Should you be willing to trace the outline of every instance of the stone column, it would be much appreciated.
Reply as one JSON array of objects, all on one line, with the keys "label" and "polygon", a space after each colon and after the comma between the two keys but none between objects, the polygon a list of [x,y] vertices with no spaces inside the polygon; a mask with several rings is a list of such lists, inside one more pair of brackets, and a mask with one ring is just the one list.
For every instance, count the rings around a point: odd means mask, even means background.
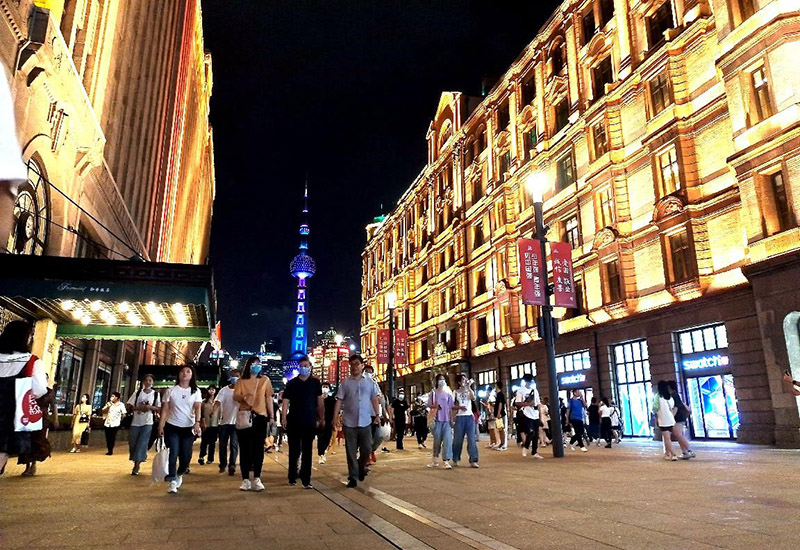
[{"label": "stone column", "polygon": [[[121,386],[124,373],[125,363],[125,349],[126,345],[124,341],[120,341],[116,343],[116,348],[114,356],[114,363],[112,368],[111,385],[111,391],[121,391]],[[126,394],[121,397],[126,397]]]},{"label": "stone column", "polygon": [[84,355],[83,362],[83,371],[82,380],[79,389],[78,400],[81,394],[88,393],[90,397],[90,405],[94,394],[95,385],[98,368],[100,349],[100,340],[91,340]]},{"label": "stone column", "polygon": [[58,358],[58,354],[60,343],[56,337],[57,324],[48,318],[35,322],[34,339],[31,352],[38,357],[44,363],[48,378],[48,385],[52,385]]}]

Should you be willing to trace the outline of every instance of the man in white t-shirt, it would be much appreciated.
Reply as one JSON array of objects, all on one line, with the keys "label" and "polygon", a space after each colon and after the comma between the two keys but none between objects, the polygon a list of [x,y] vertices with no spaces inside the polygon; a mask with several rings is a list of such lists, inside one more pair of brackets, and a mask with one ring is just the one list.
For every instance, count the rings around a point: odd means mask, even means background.
[{"label": "man in white t-shirt", "polygon": [[215,398],[212,414],[221,407],[219,430],[219,473],[223,473],[227,467],[229,476],[234,476],[239,449],[235,426],[238,404],[233,399],[234,386],[239,377],[239,373],[237,369],[230,370],[229,385],[220,389]]},{"label": "man in white t-shirt", "polygon": [[532,374],[525,374],[521,386],[516,392],[514,405],[518,408],[522,410],[524,421],[521,425],[521,430],[524,435],[524,440],[522,453],[523,457],[527,456],[528,449],[532,447],[532,454],[533,458],[541,459],[543,458],[538,452],[539,414],[540,397],[533,378]]},{"label": "man in white t-shirt", "polygon": [[159,393],[153,388],[154,380],[153,375],[147,374],[143,378],[141,388],[132,394],[127,402],[128,411],[133,413],[129,436],[129,459],[135,463],[130,475],[139,476],[140,464],[147,459],[147,451],[150,445],[150,440],[154,422],[154,412],[160,411],[161,401]]}]

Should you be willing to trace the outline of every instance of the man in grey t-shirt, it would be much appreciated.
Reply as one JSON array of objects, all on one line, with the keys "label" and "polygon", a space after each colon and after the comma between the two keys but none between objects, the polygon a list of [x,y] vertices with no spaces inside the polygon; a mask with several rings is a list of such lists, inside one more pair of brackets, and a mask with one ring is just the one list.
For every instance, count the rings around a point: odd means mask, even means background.
[{"label": "man in grey t-shirt", "polygon": [[[363,361],[360,355],[352,355],[349,360],[351,376],[342,382],[337,391],[334,418],[338,425],[343,425],[348,466],[348,487],[357,487],[357,478],[362,482],[366,475],[366,464],[371,452],[372,442],[371,425],[379,420],[379,411],[380,393],[377,386],[372,379],[362,376],[362,369]],[[340,420],[339,416],[340,409],[343,414]]]}]

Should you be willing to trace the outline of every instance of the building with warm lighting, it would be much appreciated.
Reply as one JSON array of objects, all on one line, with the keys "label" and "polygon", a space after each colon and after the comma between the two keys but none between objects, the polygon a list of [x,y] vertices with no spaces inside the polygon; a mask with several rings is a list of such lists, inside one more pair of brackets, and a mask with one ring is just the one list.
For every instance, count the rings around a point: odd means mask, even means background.
[{"label": "building with warm lighting", "polygon": [[[128,284],[179,283],[195,284],[200,270],[170,268],[171,264],[206,264],[214,191],[213,141],[208,119],[212,84],[211,57],[204,49],[200,0],[169,0],[162,2],[91,0],[0,0],[0,86],[8,86],[12,98],[20,153],[27,166],[27,182],[0,182],[0,249],[10,257],[30,256],[92,259],[95,270],[84,274],[92,278],[106,268],[101,260],[117,260]],[[69,411],[78,393],[91,393],[98,404],[113,390],[130,391],[140,364],[178,364],[192,359],[189,330],[197,323],[205,327],[205,341],[214,299],[207,292],[198,311],[176,299],[168,300],[169,293],[153,294],[164,302],[141,297],[141,302],[105,299],[77,301],[50,296],[59,306],[54,310],[29,304],[17,296],[9,296],[0,282],[0,325],[19,317],[37,321],[37,335],[46,335],[47,359],[61,388],[60,403]],[[72,316],[86,329],[65,329]],[[128,328],[104,339],[110,325]],[[138,268],[129,266],[130,257],[145,261]]]},{"label": "building with warm lighting", "polygon": [[[428,163],[388,215],[367,227],[367,244],[363,252],[362,348],[369,362],[375,360],[378,329],[389,326],[385,296],[390,288],[398,293],[397,327],[409,330],[410,365],[400,365],[398,384],[418,393],[430,389],[434,372],[469,372],[481,389],[499,379],[510,391],[525,372],[533,372],[541,389],[556,382],[562,395],[576,387],[593,396],[613,396],[622,409],[627,435],[650,436],[651,382],[676,378],[693,410],[692,436],[800,447],[798,401],[781,387],[781,373],[788,367],[800,379],[800,294],[795,287],[800,274],[800,73],[792,66],[800,56],[800,12],[794,0],[574,0],[564,1],[485,98],[471,98],[457,92],[443,93],[427,135]],[[537,329],[537,307],[522,305],[515,241],[534,232],[533,202],[523,186],[532,174],[544,175],[549,185],[543,197],[549,239],[572,243],[579,309],[556,308],[560,337],[556,343],[558,381],[547,380],[544,346]]]}]

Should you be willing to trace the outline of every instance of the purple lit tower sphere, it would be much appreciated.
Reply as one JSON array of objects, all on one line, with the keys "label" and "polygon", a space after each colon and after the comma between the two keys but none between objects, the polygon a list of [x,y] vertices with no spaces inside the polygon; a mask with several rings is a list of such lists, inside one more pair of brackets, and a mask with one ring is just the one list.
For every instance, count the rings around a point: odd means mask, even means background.
[{"label": "purple lit tower sphere", "polygon": [[294,328],[291,340],[292,344],[291,356],[285,363],[285,377],[290,379],[297,375],[297,367],[300,357],[307,354],[307,340],[308,336],[307,321],[307,310],[306,306],[307,294],[306,281],[315,274],[316,268],[315,262],[308,254],[308,236],[310,232],[307,221],[308,215],[308,188],[306,183],[304,194],[304,204],[302,222],[299,230],[300,238],[299,252],[290,263],[290,274],[297,279],[297,301]]}]

